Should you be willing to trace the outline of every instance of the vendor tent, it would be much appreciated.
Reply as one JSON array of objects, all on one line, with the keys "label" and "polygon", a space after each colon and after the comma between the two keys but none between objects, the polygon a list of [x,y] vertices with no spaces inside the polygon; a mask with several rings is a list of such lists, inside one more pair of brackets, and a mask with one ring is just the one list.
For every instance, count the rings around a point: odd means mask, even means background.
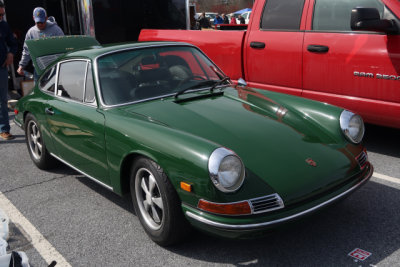
[{"label": "vendor tent", "polygon": [[233,13],[233,14],[238,15],[240,15],[245,12],[253,10],[250,8],[246,8],[241,10],[240,10]]}]

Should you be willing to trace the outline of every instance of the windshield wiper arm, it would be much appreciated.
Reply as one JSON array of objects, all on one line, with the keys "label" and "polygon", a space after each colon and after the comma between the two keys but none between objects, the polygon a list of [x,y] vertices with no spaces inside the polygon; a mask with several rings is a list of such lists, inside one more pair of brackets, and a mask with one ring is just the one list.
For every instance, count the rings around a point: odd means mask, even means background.
[{"label": "windshield wiper arm", "polygon": [[213,93],[213,91],[215,88],[216,87],[219,85],[220,85],[229,80],[231,79],[227,76],[222,79],[218,81],[210,88],[210,92]]},{"label": "windshield wiper arm", "polygon": [[210,80],[206,80],[208,81],[203,81],[199,83],[189,87],[183,89],[177,92],[174,97],[176,98],[180,95],[189,90],[197,88],[202,86],[209,85],[213,85],[220,82],[221,81]]},{"label": "windshield wiper arm", "polygon": [[180,95],[189,90],[200,87],[200,86],[211,85],[212,85],[210,88],[210,92],[213,93],[214,88],[229,80],[231,79],[227,76],[220,80],[210,80],[204,81],[194,85],[187,88],[185,88],[177,92],[174,97],[176,98]]}]

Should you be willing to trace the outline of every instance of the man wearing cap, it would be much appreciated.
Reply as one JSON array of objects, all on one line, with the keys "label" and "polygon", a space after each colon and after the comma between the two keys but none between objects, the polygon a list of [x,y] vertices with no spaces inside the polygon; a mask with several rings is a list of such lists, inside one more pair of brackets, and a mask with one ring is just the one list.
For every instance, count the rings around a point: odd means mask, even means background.
[{"label": "man wearing cap", "polygon": [[[17,71],[20,75],[24,76],[24,69],[28,64],[31,58],[29,52],[28,48],[26,44],[26,40],[37,39],[56,36],[63,36],[64,34],[60,27],[57,24],[47,20],[47,14],[45,9],[41,7],[36,7],[33,12],[33,19],[35,22],[35,26],[31,27],[28,31],[26,35],[21,59],[19,63],[19,67]],[[35,80],[37,78],[35,74]]]},{"label": "man wearing cap", "polygon": [[10,140],[14,138],[14,136],[10,134],[10,126],[9,121],[7,100],[8,92],[8,73],[7,66],[12,64],[14,55],[17,51],[17,43],[6,21],[4,21],[5,11],[5,7],[3,3],[4,2],[0,2],[0,138],[4,140]]}]

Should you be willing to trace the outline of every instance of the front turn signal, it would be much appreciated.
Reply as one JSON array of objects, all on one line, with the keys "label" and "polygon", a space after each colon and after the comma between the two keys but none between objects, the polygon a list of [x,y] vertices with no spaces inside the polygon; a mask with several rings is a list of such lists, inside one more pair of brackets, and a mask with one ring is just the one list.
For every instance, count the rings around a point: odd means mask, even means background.
[{"label": "front turn signal", "polygon": [[226,215],[248,215],[252,213],[252,211],[248,201],[237,202],[233,203],[217,203],[211,202],[201,199],[198,204],[198,208],[202,210],[217,214]]}]

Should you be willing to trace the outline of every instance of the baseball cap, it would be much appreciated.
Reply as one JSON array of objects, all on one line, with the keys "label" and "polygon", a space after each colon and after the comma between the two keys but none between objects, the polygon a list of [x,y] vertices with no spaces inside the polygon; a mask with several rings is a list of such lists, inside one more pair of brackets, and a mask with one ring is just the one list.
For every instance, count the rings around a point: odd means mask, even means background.
[{"label": "baseball cap", "polygon": [[33,12],[33,16],[35,23],[41,22],[45,22],[46,20],[47,15],[45,9],[41,7],[36,7]]}]

